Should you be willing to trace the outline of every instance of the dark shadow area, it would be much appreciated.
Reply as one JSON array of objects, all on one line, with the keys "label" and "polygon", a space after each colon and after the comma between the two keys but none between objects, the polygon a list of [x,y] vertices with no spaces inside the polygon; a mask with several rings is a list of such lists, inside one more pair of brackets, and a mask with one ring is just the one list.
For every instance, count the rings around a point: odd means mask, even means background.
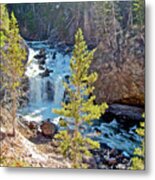
[{"label": "dark shadow area", "polygon": [[7,136],[6,133],[5,133],[1,131],[0,132],[0,141],[4,140],[6,137]]},{"label": "dark shadow area", "polygon": [[46,144],[52,141],[51,137],[46,137],[41,134],[42,133],[36,133],[38,134],[34,136],[29,138],[29,142],[30,141],[35,144]]}]

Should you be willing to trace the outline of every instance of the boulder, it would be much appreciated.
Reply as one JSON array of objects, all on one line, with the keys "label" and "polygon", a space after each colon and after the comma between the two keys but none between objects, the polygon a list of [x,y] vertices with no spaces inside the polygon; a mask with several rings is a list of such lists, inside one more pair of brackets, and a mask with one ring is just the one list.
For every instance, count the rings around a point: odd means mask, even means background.
[{"label": "boulder", "polygon": [[32,130],[36,129],[37,131],[38,125],[35,121],[32,121],[28,123],[28,127]]},{"label": "boulder", "polygon": [[40,127],[41,131],[43,135],[49,137],[53,137],[55,134],[57,130],[57,129],[56,125],[50,122],[43,122],[43,123]]},{"label": "boulder", "polygon": [[42,48],[41,50],[40,48],[39,54],[35,55],[34,58],[38,59],[41,64],[45,64],[45,62],[44,62],[46,58],[46,53],[44,48]]},{"label": "boulder", "polygon": [[109,107],[106,111],[104,115],[103,114],[102,118],[107,121],[111,121],[111,120],[115,119],[121,123],[128,125],[131,123],[131,124],[136,122],[138,123],[145,120],[144,119],[142,116],[142,115],[144,112],[144,108],[142,107],[131,106],[122,104],[111,104],[113,105],[109,105]]}]

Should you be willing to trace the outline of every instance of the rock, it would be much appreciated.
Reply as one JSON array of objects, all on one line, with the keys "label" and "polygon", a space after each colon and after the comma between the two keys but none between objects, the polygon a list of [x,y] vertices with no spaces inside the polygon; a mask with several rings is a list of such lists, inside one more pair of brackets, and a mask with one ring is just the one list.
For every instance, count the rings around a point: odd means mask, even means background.
[{"label": "rock", "polygon": [[39,60],[38,58],[39,64],[39,65],[43,65],[47,62],[45,62],[45,58],[40,58]]},{"label": "rock", "polygon": [[43,72],[39,74],[43,77],[48,77],[50,74],[51,73],[54,71],[52,70],[47,69]]},{"label": "rock", "polygon": [[83,163],[88,164],[88,168],[91,169],[96,169],[97,167],[97,166],[96,162],[94,158],[83,157]]},{"label": "rock", "polygon": [[38,125],[35,121],[30,121],[32,122],[29,122],[28,126],[31,130],[36,129],[37,129]]},{"label": "rock", "polygon": [[111,158],[112,157],[116,157],[118,153],[119,152],[115,149],[113,149],[109,152]]},{"label": "rock", "polygon": [[65,75],[64,80],[65,78],[65,82],[69,84],[69,81],[70,75]]},{"label": "rock", "polygon": [[44,48],[42,48],[41,50],[40,48],[39,54],[35,55],[34,58],[37,59],[38,59],[39,64],[44,65],[45,63],[46,57],[46,53]]},{"label": "rock", "polygon": [[28,97],[25,95],[21,96],[19,99],[19,103],[20,107],[23,107],[27,105],[29,101],[29,97]]},{"label": "rock", "polygon": [[29,79],[26,77],[22,79],[22,89],[25,93],[26,92],[29,90]]},{"label": "rock", "polygon": [[[96,101],[98,104],[104,101],[110,104],[117,103],[124,104],[128,104],[138,106],[144,106],[144,82],[145,76],[144,78],[145,65],[144,61],[145,59],[144,50],[145,48],[144,43],[140,43],[144,37],[144,31],[140,32],[140,29],[134,29],[134,34],[133,36],[129,30],[129,37],[123,38],[119,40],[123,40],[119,46],[122,49],[119,51],[110,47],[107,47],[104,41],[99,44],[93,61],[91,65],[90,71],[92,72],[96,71],[98,74],[98,80],[94,83],[95,89]],[[142,49],[141,53],[138,53],[137,49],[138,49]],[[138,48],[137,47],[137,42],[138,44]]]},{"label": "rock", "polygon": [[50,122],[42,122],[44,123],[40,126],[42,134],[45,136],[49,137],[53,137],[55,134],[57,130],[57,129],[56,125]]},{"label": "rock", "polygon": [[56,51],[54,51],[52,55],[52,59],[56,59]]},{"label": "rock", "polygon": [[44,58],[44,56],[40,54],[38,54],[34,56],[34,58],[39,60],[43,58]]},{"label": "rock", "polygon": [[4,138],[5,140],[6,134],[6,133],[1,131],[0,129],[0,140],[1,142]]},{"label": "rock", "polygon": [[129,159],[128,161],[129,157],[127,160],[127,158],[123,158],[122,163],[123,164],[128,164],[129,163]]},{"label": "rock", "polygon": [[98,154],[94,156],[96,163],[99,164],[101,160],[101,158],[99,154]]},{"label": "rock", "polygon": [[117,162],[120,163],[122,162],[123,156],[124,155],[120,154],[116,156]]},{"label": "rock", "polygon": [[144,108],[133,106],[126,105],[122,104],[111,104],[113,105],[109,105],[109,107],[106,111],[106,113],[101,117],[106,120],[108,116],[111,120],[116,119],[121,123],[132,123],[136,121],[137,121],[138,124],[140,121],[144,121],[144,117],[143,119],[142,114],[144,112]]},{"label": "rock", "polygon": [[111,166],[112,165],[116,165],[117,164],[117,160],[114,158],[109,158],[107,163],[109,163],[107,164]]},{"label": "rock", "polygon": [[100,169],[108,169],[107,165],[103,164],[101,164],[97,167]]},{"label": "rock", "polygon": [[116,167],[116,169],[127,169],[126,165],[122,164],[117,164]]},{"label": "rock", "polygon": [[69,47],[66,47],[64,52],[64,56],[72,52],[73,48]]},{"label": "rock", "polygon": [[41,70],[45,70],[45,69],[42,64],[39,64],[39,69]]}]

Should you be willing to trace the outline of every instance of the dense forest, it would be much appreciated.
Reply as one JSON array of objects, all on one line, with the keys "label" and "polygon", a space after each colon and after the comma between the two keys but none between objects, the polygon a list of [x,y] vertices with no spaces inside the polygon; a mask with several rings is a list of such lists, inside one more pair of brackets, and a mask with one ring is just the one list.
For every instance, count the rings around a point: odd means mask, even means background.
[{"label": "dense forest", "polygon": [[3,147],[0,155],[0,164],[3,166],[69,168],[117,169],[144,169],[144,146],[145,126],[144,122],[145,102],[144,96],[145,72],[145,2],[142,0],[134,0],[130,1],[71,2],[39,3],[1,4],[0,31],[1,59],[0,74],[1,78],[0,85],[0,93],[1,107],[0,122],[2,127],[0,131],[0,145]]}]

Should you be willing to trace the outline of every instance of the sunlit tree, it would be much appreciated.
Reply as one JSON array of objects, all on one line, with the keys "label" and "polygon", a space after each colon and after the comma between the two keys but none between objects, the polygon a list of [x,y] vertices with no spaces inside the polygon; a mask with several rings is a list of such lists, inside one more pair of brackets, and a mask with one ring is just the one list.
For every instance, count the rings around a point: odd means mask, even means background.
[{"label": "sunlit tree", "polygon": [[[75,44],[72,57],[70,62],[71,74],[70,80],[70,84],[64,83],[64,85],[68,93],[70,98],[70,102],[66,104],[67,103],[62,103],[62,109],[53,110],[54,112],[65,117],[70,119],[71,123],[68,121],[65,122],[66,130],[60,131],[56,138],[60,139],[60,148],[63,155],[70,158],[72,162],[72,168],[85,168],[88,166],[82,162],[84,156],[89,157],[92,155],[89,150],[90,149],[99,148],[99,143],[94,141],[89,138],[83,137],[80,131],[80,127],[85,123],[89,125],[91,124],[91,120],[99,119],[102,113],[104,113],[107,106],[106,102],[100,105],[94,104],[95,98],[96,98],[93,94],[94,87],[93,84],[97,79],[97,72],[91,73],[88,72],[90,65],[92,61],[95,50],[89,51],[83,36],[81,28],[77,32],[75,35]],[[73,127],[73,130],[69,129],[72,123]]]},{"label": "sunlit tree", "polygon": [[21,84],[21,78],[23,77],[24,71],[24,65],[23,61],[26,60],[26,54],[25,47],[22,46],[22,39],[20,35],[19,34],[19,30],[16,18],[15,19],[14,13],[11,14],[11,18],[9,21],[9,27],[7,31],[4,33],[6,33],[5,46],[2,50],[1,52],[2,56],[1,65],[1,70],[3,74],[5,77],[5,87],[9,93],[11,97],[12,107],[11,112],[12,116],[13,130],[13,135],[15,135],[15,125],[17,106],[17,101],[18,95],[19,95],[17,91]]}]

